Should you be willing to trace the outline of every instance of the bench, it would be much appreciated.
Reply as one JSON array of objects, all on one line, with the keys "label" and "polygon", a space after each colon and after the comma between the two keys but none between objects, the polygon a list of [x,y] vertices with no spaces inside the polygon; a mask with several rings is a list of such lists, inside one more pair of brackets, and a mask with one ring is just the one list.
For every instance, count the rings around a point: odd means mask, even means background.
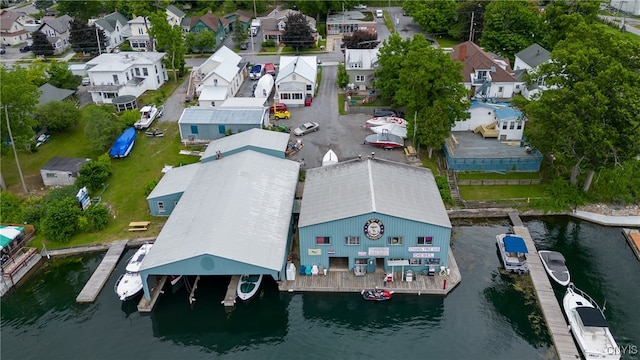
[{"label": "bench", "polygon": [[130,222],[128,231],[145,231],[148,229],[148,225],[151,223],[148,221],[143,221],[139,222]]},{"label": "bench", "polygon": [[406,147],[405,147],[404,151],[406,156],[408,157],[417,156],[417,153],[414,147],[410,145]]}]

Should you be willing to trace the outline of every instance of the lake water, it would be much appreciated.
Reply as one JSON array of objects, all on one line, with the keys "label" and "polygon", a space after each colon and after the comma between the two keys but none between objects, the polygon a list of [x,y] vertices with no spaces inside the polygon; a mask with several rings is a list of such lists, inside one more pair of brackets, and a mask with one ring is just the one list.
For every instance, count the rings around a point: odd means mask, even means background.
[{"label": "lake water", "polygon": [[[528,276],[507,275],[501,272],[495,245],[495,234],[510,231],[510,224],[505,220],[454,225],[453,250],[462,273],[462,283],[447,297],[397,295],[389,302],[365,302],[359,294],[279,293],[273,283],[264,287],[259,298],[238,305],[234,311],[227,313],[220,303],[226,291],[226,279],[206,278],[200,282],[193,307],[188,303],[186,290],[163,294],[152,314],[140,315],[136,310],[136,301],[120,302],[113,291],[114,284],[132,250],[124,256],[95,304],[76,304],[75,298],[101,260],[102,254],[52,260],[22,286],[3,298],[1,304],[1,359],[118,359],[163,358],[285,359],[294,358],[317,359],[397,359],[401,358],[450,359],[555,359],[555,354]],[[606,313],[618,345],[640,345],[640,264],[633,255],[619,229],[603,227],[563,217],[524,219],[539,248],[549,248],[563,252],[576,285],[601,303],[607,301]],[[639,359],[638,355],[624,355],[623,359]],[[559,300],[564,294],[557,290]]]}]

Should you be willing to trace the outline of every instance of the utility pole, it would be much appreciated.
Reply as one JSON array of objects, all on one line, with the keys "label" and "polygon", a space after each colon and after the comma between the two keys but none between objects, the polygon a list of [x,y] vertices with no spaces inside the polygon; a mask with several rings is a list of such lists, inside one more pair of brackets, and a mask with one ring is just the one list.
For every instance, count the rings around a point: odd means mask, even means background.
[{"label": "utility pole", "polygon": [[25,193],[28,194],[28,192],[21,169],[15,146],[15,142],[13,138],[8,115],[8,107],[9,106],[5,105],[5,113],[9,137],[11,142],[14,153],[15,159],[19,174]]},{"label": "utility pole", "polygon": [[99,55],[101,55],[101,50],[100,39],[98,31],[99,30],[97,26],[95,26],[96,32],[96,38],[98,46],[99,51]]},{"label": "utility pole", "polygon": [[474,22],[474,18],[475,12],[472,12],[472,14],[470,26],[469,41],[473,41]]}]

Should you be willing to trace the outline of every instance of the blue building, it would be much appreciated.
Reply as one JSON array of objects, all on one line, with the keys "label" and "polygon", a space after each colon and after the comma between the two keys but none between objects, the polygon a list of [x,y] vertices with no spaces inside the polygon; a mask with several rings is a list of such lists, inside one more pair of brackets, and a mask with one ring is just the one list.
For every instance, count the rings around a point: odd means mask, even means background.
[{"label": "blue building", "polygon": [[267,107],[255,109],[220,108],[216,107],[212,108],[194,106],[185,109],[178,122],[182,141],[205,141],[218,139],[224,137],[230,133],[234,134],[256,128],[261,129],[269,123],[269,113]]},{"label": "blue building", "polygon": [[452,227],[431,170],[383,160],[370,158],[353,160],[313,169],[307,171],[298,225],[300,248],[300,265],[306,267],[316,265],[333,270],[384,271],[405,270],[422,271],[430,268],[439,271],[448,266],[448,255]]}]

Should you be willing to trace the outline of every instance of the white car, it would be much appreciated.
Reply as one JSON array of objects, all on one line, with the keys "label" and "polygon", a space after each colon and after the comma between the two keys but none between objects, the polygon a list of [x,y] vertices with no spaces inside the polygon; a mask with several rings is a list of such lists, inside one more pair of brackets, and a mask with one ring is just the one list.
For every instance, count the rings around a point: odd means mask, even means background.
[{"label": "white car", "polygon": [[88,77],[84,77],[82,80],[82,85],[85,86],[86,86],[90,85],[91,81],[92,80]]},{"label": "white car", "polygon": [[359,4],[353,7],[356,9],[363,10],[367,8],[367,6],[363,4]]},{"label": "white car", "polygon": [[376,17],[379,18],[383,18],[383,10],[379,9],[377,10],[376,11]]}]

